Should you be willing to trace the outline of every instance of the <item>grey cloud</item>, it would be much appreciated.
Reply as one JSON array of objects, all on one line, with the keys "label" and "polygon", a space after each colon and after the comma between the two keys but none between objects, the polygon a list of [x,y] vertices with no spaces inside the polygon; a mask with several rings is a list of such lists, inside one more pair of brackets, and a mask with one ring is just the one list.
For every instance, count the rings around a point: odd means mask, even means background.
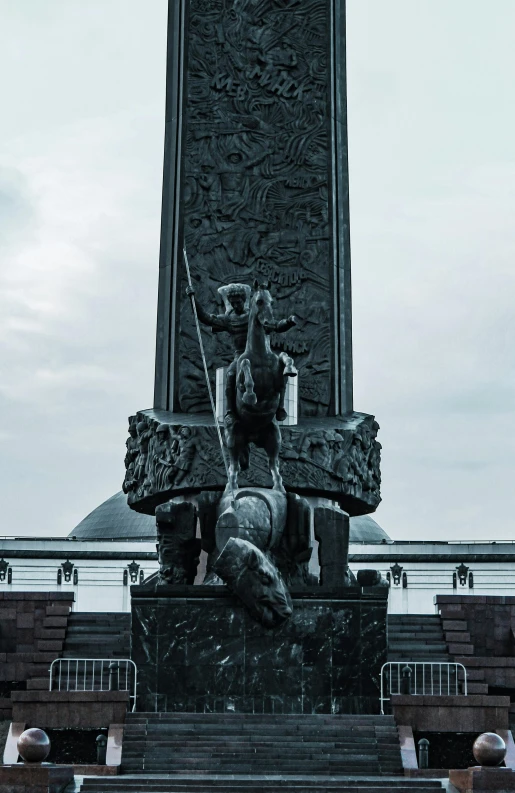
[{"label": "grey cloud", "polygon": [[0,164],[0,246],[11,244],[23,234],[26,238],[36,220],[36,210],[34,200],[31,195],[28,183],[20,169],[3,167]]}]

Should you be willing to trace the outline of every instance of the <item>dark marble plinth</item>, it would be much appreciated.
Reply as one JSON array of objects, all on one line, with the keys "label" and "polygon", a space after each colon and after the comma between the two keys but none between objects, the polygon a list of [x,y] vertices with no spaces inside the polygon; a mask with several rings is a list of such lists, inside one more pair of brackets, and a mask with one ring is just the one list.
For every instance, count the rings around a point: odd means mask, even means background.
[{"label": "dark marble plinth", "polygon": [[361,588],[357,586],[338,591],[321,588],[312,591],[292,592],[294,615],[278,629],[270,630],[255,622],[224,587],[163,586],[159,587],[132,586],[132,657],[138,668],[138,710],[162,712],[321,713],[379,713],[379,672],[387,654],[386,626],[387,587]]}]

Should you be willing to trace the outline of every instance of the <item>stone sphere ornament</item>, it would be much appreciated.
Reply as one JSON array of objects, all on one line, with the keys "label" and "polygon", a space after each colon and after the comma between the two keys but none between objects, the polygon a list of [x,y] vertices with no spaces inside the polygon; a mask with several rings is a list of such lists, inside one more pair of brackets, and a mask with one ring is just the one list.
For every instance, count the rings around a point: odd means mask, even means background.
[{"label": "stone sphere ornament", "polygon": [[51,746],[50,740],[47,734],[42,730],[38,728],[31,728],[24,731],[20,736],[17,742],[17,747],[19,754],[26,763],[42,763],[49,754]]},{"label": "stone sphere ornament", "polygon": [[473,745],[473,754],[478,763],[482,766],[499,766],[504,759],[506,754],[506,745],[503,739],[495,733],[488,732],[480,735],[475,741]]}]

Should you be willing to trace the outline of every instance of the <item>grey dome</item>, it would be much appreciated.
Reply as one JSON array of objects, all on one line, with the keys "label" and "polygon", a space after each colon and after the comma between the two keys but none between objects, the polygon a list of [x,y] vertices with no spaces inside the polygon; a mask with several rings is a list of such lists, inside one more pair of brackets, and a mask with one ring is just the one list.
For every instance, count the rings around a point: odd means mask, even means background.
[{"label": "grey dome", "polygon": [[368,515],[350,517],[350,543],[365,543],[370,544],[385,543],[390,544],[393,542],[391,539],[375,520]]},{"label": "grey dome", "polygon": [[71,531],[69,536],[84,540],[90,539],[115,540],[156,540],[156,525],[154,516],[137,513],[128,506],[126,496],[121,490],[101,504],[88,515]]},{"label": "grey dome", "polygon": [[[120,491],[101,504],[82,520],[68,536],[83,540],[91,539],[112,540],[148,540],[152,541],[156,539],[156,526],[154,517],[136,512],[128,507],[126,494]],[[384,542],[391,543],[391,539],[375,520],[368,515],[350,518],[350,542],[376,544]]]}]

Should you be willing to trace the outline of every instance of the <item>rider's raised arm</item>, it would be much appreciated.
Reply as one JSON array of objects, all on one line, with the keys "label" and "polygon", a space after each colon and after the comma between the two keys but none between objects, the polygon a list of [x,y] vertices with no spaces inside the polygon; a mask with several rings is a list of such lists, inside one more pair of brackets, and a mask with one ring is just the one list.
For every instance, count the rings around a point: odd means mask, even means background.
[{"label": "rider's raised arm", "polygon": [[223,315],[208,314],[197,300],[193,287],[188,286],[186,289],[186,294],[194,299],[198,318],[202,323],[218,330],[222,330],[226,328],[221,326],[220,321],[225,316]]},{"label": "rider's raised arm", "polygon": [[292,314],[289,318],[277,321],[268,321],[264,323],[265,331],[268,333],[274,332],[279,333],[286,332],[297,324],[296,319]]},{"label": "rider's raised arm", "polygon": [[208,314],[204,309],[194,297],[197,310],[197,314],[200,321],[204,324],[214,327],[217,323],[217,316],[213,314]]}]

